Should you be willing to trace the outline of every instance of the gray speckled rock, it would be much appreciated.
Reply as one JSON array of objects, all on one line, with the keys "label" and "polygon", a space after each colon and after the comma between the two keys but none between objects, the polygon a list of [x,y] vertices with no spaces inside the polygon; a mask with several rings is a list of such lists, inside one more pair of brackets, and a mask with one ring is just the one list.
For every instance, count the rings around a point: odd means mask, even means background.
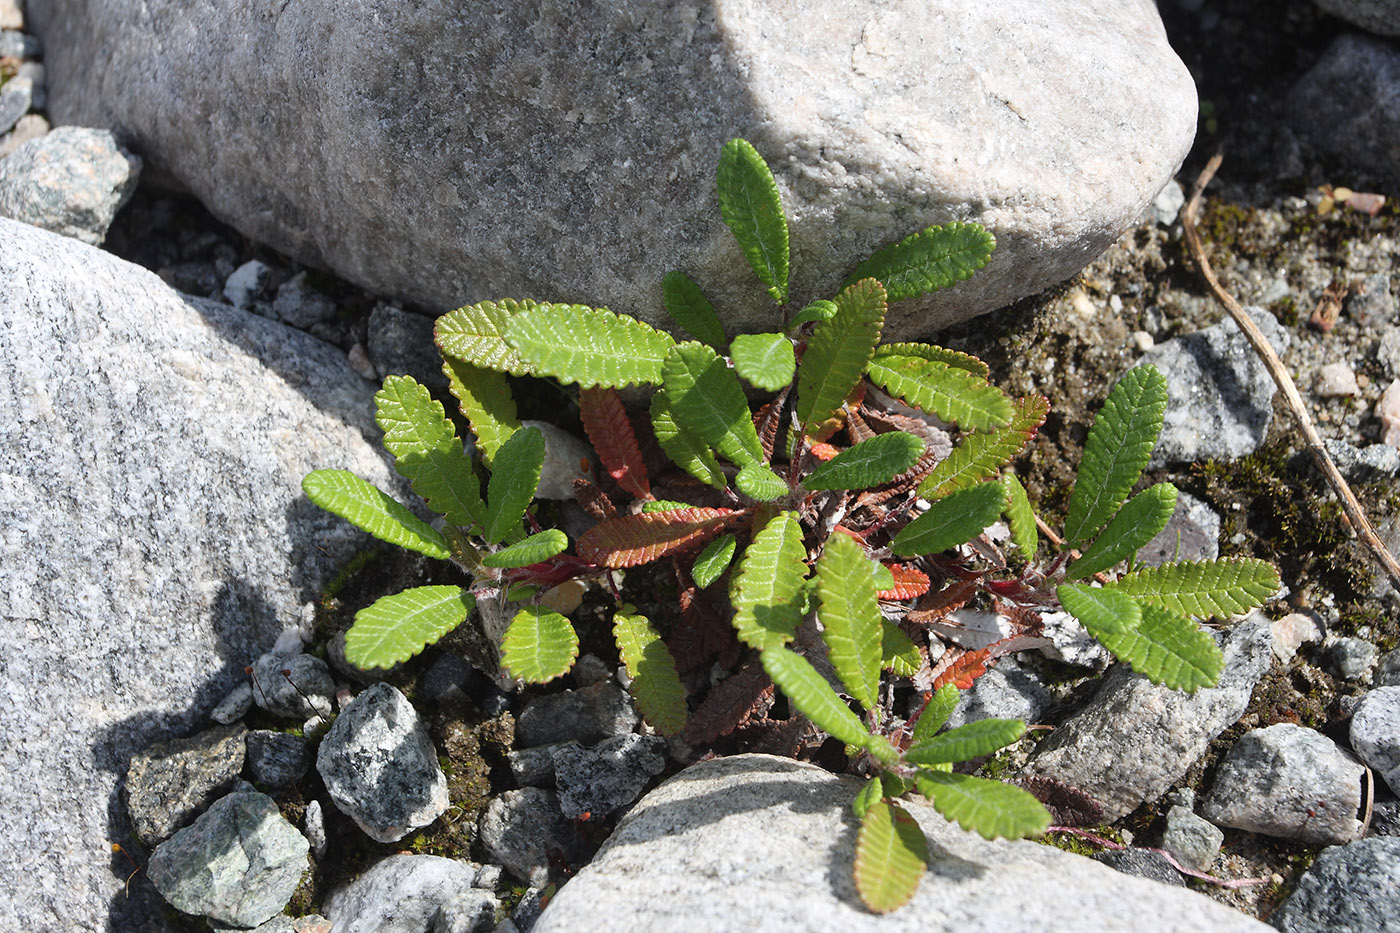
[{"label": "gray speckled rock", "polygon": [[1303,876],[1293,893],[1271,919],[1273,925],[1285,933],[1397,933],[1400,929],[1400,838],[1374,838],[1326,849]]},{"label": "gray speckled rock", "polygon": [[1400,794],[1400,686],[1384,686],[1367,692],[1353,712],[1350,727],[1350,742],[1357,755],[1370,767],[1385,780],[1393,792]]},{"label": "gray speckled rock", "polygon": [[1335,40],[1324,55],[1290,92],[1288,103],[1295,132],[1320,150],[1338,159],[1372,172],[1385,172],[1400,178],[1400,52],[1391,41],[1345,32]]},{"label": "gray speckled rock", "polygon": [[482,890],[484,886],[479,884],[472,890],[457,892],[439,907],[432,919],[430,933],[486,933],[496,928],[496,917],[502,908],[501,903],[490,890]]},{"label": "gray speckled rock", "polygon": [[102,242],[116,213],[134,191],[141,167],[141,160],[117,144],[112,134],[105,130],[63,126],[21,145],[0,162],[0,215],[96,245]]},{"label": "gray speckled rock", "polygon": [[[1151,459],[1151,467],[1210,458],[1231,459],[1251,453],[1263,442],[1272,419],[1274,383],[1234,322],[1228,319],[1201,331],[1160,343],[1143,355],[1139,364],[1154,364],[1167,379],[1169,398],[1163,431]],[[1268,311],[1257,307],[1245,308],[1280,355],[1288,348],[1289,334]]]},{"label": "gray speckled rock", "polygon": [[337,933],[428,933],[436,915],[454,896],[486,893],[472,891],[477,866],[457,860],[429,855],[393,855],[378,862],[348,885],[331,892],[324,906],[324,912]]},{"label": "gray speckled rock", "polygon": [[890,310],[887,336],[923,332],[1002,306],[1073,275],[1133,224],[1175,171],[1192,142],[1198,106],[1193,81],[1170,47],[1151,0],[1006,0],[972,14],[953,0],[807,0],[799,10],[773,0],[641,0],[623,5],[473,6],[302,2],[270,15],[253,0],[232,0],[198,12],[179,0],[30,0],[29,24],[45,41],[53,88],[49,109],[64,123],[105,121],[254,240],[382,293],[439,311],[476,299],[513,295],[600,304],[658,322],[660,272],[685,268],[724,307],[759,330],[772,318],[714,206],[714,167],[720,145],[737,134],[751,138],[774,166],[793,225],[796,303],[830,295],[858,258],[933,223],[979,219],[995,233],[1000,248],[985,273],[926,302]]},{"label": "gray speckled rock", "polygon": [[380,682],[361,692],[334,722],[318,750],[317,768],[336,807],[351,817],[365,833],[380,842],[395,842],[416,828],[430,824],[446,811],[449,803],[446,778],[437,761],[436,750],[414,708],[398,689]]},{"label": "gray speckled rock", "polygon": [[1193,810],[1191,804],[1183,802],[1171,807],[1167,814],[1165,828],[1163,832],[1162,847],[1172,853],[1182,864],[1203,871],[1208,870],[1219,852],[1224,838],[1223,832],[1214,825],[1197,815]]},{"label": "gray speckled rock", "polygon": [[382,375],[408,374],[437,392],[446,392],[448,384],[442,369],[443,362],[434,345],[434,317],[402,310],[381,302],[371,312],[368,323],[367,350],[376,368]]},{"label": "gray speckled rock", "polygon": [[1103,807],[1105,821],[1114,821],[1148,800],[1157,798],[1201,756],[1209,742],[1244,713],[1253,688],[1272,661],[1269,622],[1257,613],[1234,626],[1224,641],[1225,668],[1219,686],[1187,694],[1153,684],[1121,663],[1109,671],[1089,705],[1062,724],[1043,742],[1022,773],[1026,776],[1051,778],[1086,792]]},{"label": "gray speckled rock", "polygon": [[630,734],[604,740],[591,748],[570,744],[557,749],[553,754],[554,770],[561,811],[565,817],[572,818],[588,813],[596,820],[635,802],[652,778],[665,769],[665,741],[659,737]]},{"label": "gray speckled rock", "polygon": [[1161,853],[1139,848],[1129,848],[1120,850],[1105,850],[1094,855],[1094,859],[1120,872],[1152,880],[1164,884],[1180,887],[1186,886],[1182,876]]},{"label": "gray speckled rock", "polygon": [[335,685],[326,662],[314,656],[303,654],[285,655],[269,652],[260,656],[253,664],[253,701],[259,707],[277,716],[299,721],[318,714],[328,718],[332,711]]},{"label": "gray speckled rock", "polygon": [[156,744],[133,756],[126,780],[125,791],[134,830],[145,843],[153,845],[167,838],[177,829],[195,818],[209,803],[229,790],[244,765],[246,729],[240,724],[207,730],[189,737]]},{"label": "gray speckled rock", "polygon": [[640,720],[627,692],[611,682],[600,682],[580,689],[538,697],[528,702],[517,718],[516,729],[516,744],[522,748],[574,740],[585,743],[596,742],[604,738],[631,732]]},{"label": "gray speckled rock", "polygon": [[1400,36],[1400,3],[1395,0],[1314,0],[1318,6],[1330,13],[1371,32],[1388,36]]},{"label": "gray speckled rock", "polygon": [[31,79],[16,77],[4,82],[0,89],[0,134],[6,133],[30,110],[33,100],[34,83]]},{"label": "gray speckled rock", "polygon": [[1360,837],[1362,826],[1357,816],[1361,801],[1362,766],[1327,737],[1305,727],[1287,722],[1248,732],[1234,744],[1219,765],[1212,786],[1202,801],[1201,814],[1213,823],[1272,836],[1314,842],[1339,843]]},{"label": "gray speckled rock", "polygon": [[586,860],[589,850],[575,823],[565,818],[560,810],[558,795],[552,790],[528,787],[504,793],[493,799],[479,819],[479,839],[493,859],[518,878],[534,885],[546,884],[560,856],[574,868]]},{"label": "gray speckled rock", "polygon": [[859,905],[850,873],[857,825],[850,806],[860,783],[790,760],[745,754],[694,765],[648,794],[622,821],[591,863],[557,893],[534,927],[535,933],[601,929],[634,930],[704,930],[716,933],[763,930],[917,931],[921,933],[1019,931],[1262,931],[1268,927],[1201,895],[1118,873],[1089,859],[1029,841],[986,841],[947,822],[929,806],[914,801],[906,805],[928,837],[932,861],[910,905],[879,917]]},{"label": "gray speckled rock", "polygon": [[1013,657],[1002,657],[986,674],[975,681],[971,689],[961,692],[958,703],[949,717],[948,726],[954,728],[977,720],[989,718],[1018,718],[1030,723],[1036,722],[1051,700],[1050,691],[1035,673],[1017,663]]},{"label": "gray speckled rock", "polygon": [[362,532],[305,502],[299,481],[313,467],[344,466],[388,489],[401,489],[378,446],[371,387],[349,370],[341,353],[311,337],[227,307],[179,296],[151,273],[69,238],[0,218],[0,425],[0,639],[25,650],[0,653],[0,803],[0,873],[25,879],[25,897],[0,899],[0,929],[164,929],[163,910],[147,885],[132,884],[130,898],[110,860],[110,843],[132,837],[115,788],[136,750],[207,726],[203,714],[245,676],[244,668],[284,628],[299,624],[302,606],[366,540]]},{"label": "gray speckled rock", "polygon": [[293,786],[306,774],[311,762],[311,756],[305,739],[299,735],[263,730],[255,730],[248,733],[245,742],[249,775],[254,782],[269,789],[282,790]]},{"label": "gray speckled rock", "polygon": [[1347,680],[1357,680],[1363,678],[1377,659],[1379,652],[1375,644],[1364,639],[1352,637],[1337,637],[1327,645],[1327,659],[1336,674]]},{"label": "gray speckled rock", "polygon": [[1218,541],[1222,519],[1208,504],[1185,491],[1179,491],[1174,512],[1163,530],[1139,550],[1136,562],[1141,565],[1154,566],[1180,560],[1215,560],[1219,554]]},{"label": "gray speckled rock", "polygon": [[1400,686],[1400,649],[1394,649],[1382,656],[1374,676],[1374,683],[1378,686]]},{"label": "gray speckled rock", "polygon": [[146,873],[155,887],[177,910],[244,927],[254,927],[280,912],[296,889],[309,865],[307,840],[281,816],[271,798],[259,793],[232,793],[220,799],[192,824],[161,844],[151,856]]}]

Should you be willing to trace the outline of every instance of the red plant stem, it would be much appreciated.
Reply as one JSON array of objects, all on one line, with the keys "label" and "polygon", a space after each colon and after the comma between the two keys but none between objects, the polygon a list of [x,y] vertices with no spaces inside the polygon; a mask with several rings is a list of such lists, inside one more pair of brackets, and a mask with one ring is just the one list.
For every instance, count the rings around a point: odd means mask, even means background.
[{"label": "red plant stem", "polygon": [[[1217,878],[1213,876],[1184,866],[1169,852],[1161,848],[1149,847],[1135,847],[1140,850],[1154,852],[1160,854],[1179,872],[1190,877],[1225,888],[1232,889],[1269,883],[1269,879],[1261,878],[1249,878],[1229,880]],[[1072,834],[1109,849],[1116,850],[1125,850],[1129,847],[1089,832],[1073,827],[1057,825],[1051,825],[1046,831]]]}]

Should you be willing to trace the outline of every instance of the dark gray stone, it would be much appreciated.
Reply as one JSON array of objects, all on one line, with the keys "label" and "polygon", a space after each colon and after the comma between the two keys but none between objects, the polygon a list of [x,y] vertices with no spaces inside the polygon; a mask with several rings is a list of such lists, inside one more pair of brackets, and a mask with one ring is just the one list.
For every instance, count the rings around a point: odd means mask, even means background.
[{"label": "dark gray stone", "polygon": [[34,59],[41,56],[43,49],[43,44],[37,36],[15,30],[0,30],[0,58]]},{"label": "dark gray stone", "polygon": [[368,325],[367,347],[370,358],[381,376],[406,374],[438,393],[447,393],[448,381],[442,371],[443,362],[434,345],[434,318],[428,315],[411,313],[381,302],[371,312]]},{"label": "dark gray stone", "polygon": [[1373,804],[1372,816],[1368,832],[1368,836],[1400,837],[1400,799],[1391,798],[1377,801]]},{"label": "dark gray stone", "polygon": [[6,133],[30,110],[33,103],[33,94],[34,86],[31,79],[16,77],[5,82],[0,88],[0,134]]},{"label": "dark gray stone", "polygon": [[1400,686],[1400,649],[1393,649],[1382,656],[1377,667],[1373,680],[1376,686]]},{"label": "dark gray stone", "polygon": [[1397,323],[1397,301],[1392,292],[1392,277],[1387,271],[1366,277],[1346,301],[1347,313],[1359,327],[1372,331]]},{"label": "dark gray stone", "polygon": [[[1400,470],[1400,450],[1387,444],[1379,443],[1358,448],[1342,440],[1328,438],[1324,440],[1324,447],[1344,477],[1351,483],[1374,483],[1394,477]],[[1300,454],[1299,461],[1316,472],[1316,467],[1310,456]]]},{"label": "dark gray stone", "polygon": [[427,933],[436,929],[435,920],[441,909],[460,896],[477,896],[486,893],[472,889],[477,866],[462,861],[429,855],[393,855],[378,862],[349,884],[332,892],[326,899],[324,911],[337,933]]},{"label": "dark gray stone", "polygon": [[180,911],[244,927],[257,926],[281,911],[293,894],[309,866],[307,840],[281,816],[271,798],[259,793],[232,793],[215,802],[194,824],[180,831],[156,848],[145,871],[158,892]]},{"label": "dark gray stone", "polygon": [[282,790],[295,786],[307,772],[311,762],[311,754],[303,737],[286,733],[263,730],[253,730],[246,736],[247,762],[250,777],[256,783],[269,789]]},{"label": "dark gray stone", "polygon": [[1319,150],[1335,158],[1371,172],[1384,172],[1400,179],[1400,57],[1400,51],[1390,42],[1352,32],[1339,35],[1321,58],[1293,89],[1287,99],[1295,132]]},{"label": "dark gray stone", "polygon": [[0,215],[96,245],[102,242],[116,213],[134,191],[141,168],[141,160],[117,144],[115,137],[106,131],[63,126],[21,145],[0,162]]},{"label": "dark gray stone", "polygon": [[555,780],[562,814],[571,819],[589,813],[591,819],[605,817],[637,800],[653,778],[665,769],[665,741],[659,737],[630,734],[604,740],[590,749],[574,745],[558,748],[553,755]]},{"label": "dark gray stone", "polygon": [[1350,741],[1353,749],[1363,762],[1388,784],[1393,792],[1400,793],[1400,686],[1384,686],[1367,692],[1353,711],[1350,726]]},{"label": "dark gray stone", "polygon": [[280,287],[272,304],[272,309],[278,320],[304,330],[334,317],[338,311],[335,301],[310,285],[307,272],[299,272]]},{"label": "dark gray stone", "polygon": [[1345,680],[1355,680],[1363,678],[1377,659],[1379,652],[1375,644],[1364,639],[1351,637],[1338,637],[1327,646],[1327,659],[1334,672]]},{"label": "dark gray stone", "polygon": [[215,728],[189,737],[156,744],[134,756],[127,774],[125,789],[129,813],[137,835],[149,845],[155,845],[192,820],[215,799],[229,791],[244,765],[247,730],[240,724]]},{"label": "dark gray stone", "polygon": [[574,822],[564,817],[560,810],[559,798],[553,790],[528,787],[504,793],[493,799],[480,818],[478,838],[493,860],[519,879],[537,885],[546,884],[557,869],[565,867],[557,863],[561,856],[570,868],[577,868],[588,859],[589,847]]},{"label": "dark gray stone", "polygon": [[1224,839],[1224,833],[1214,825],[1197,815],[1189,804],[1177,804],[1168,810],[1162,841],[1162,847],[1173,854],[1177,860],[1188,867],[1203,871],[1208,870],[1219,852]]},{"label": "dark gray stone", "polygon": [[1106,850],[1093,855],[1094,859],[1123,873],[1178,887],[1186,887],[1185,882],[1181,875],[1161,853],[1138,848],[1127,848],[1120,850]]},{"label": "dark gray stone", "polygon": [[1327,848],[1302,877],[1292,895],[1271,918],[1271,924],[1285,933],[1395,933],[1400,930],[1400,838],[1374,838]]},{"label": "dark gray stone", "polygon": [[528,702],[516,720],[516,744],[522,748],[571,741],[593,743],[608,737],[631,732],[640,720],[628,694],[617,685],[609,682],[600,682],[580,689],[538,697]]},{"label": "dark gray stone", "polygon": [[580,746],[578,742],[569,742],[535,746],[509,751],[508,756],[509,766],[516,783],[521,786],[548,786],[554,783],[554,756],[556,752],[568,748]]},{"label": "dark gray stone", "polygon": [[1146,566],[1159,566],[1168,562],[1194,560],[1215,560],[1219,554],[1218,541],[1222,519],[1209,505],[1185,491],[1179,490],[1174,512],[1163,530],[1139,550],[1136,563]]},{"label": "dark gray stone", "polygon": [[233,723],[241,719],[249,712],[253,705],[253,691],[250,683],[246,680],[237,684],[220,702],[210,714],[212,719],[217,722],[225,725]]},{"label": "dark gray stone", "polygon": [[1394,0],[1315,0],[1318,6],[1330,13],[1366,30],[1380,35],[1393,36],[1400,36],[1400,4]]}]

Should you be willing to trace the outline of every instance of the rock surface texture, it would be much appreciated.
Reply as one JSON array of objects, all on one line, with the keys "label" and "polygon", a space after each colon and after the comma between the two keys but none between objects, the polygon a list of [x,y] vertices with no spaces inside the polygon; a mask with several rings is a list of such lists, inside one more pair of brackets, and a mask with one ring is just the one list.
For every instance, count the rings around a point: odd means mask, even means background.
[{"label": "rock surface texture", "polygon": [[1285,933],[1311,933],[1324,930],[1330,933],[1391,933],[1400,928],[1400,838],[1374,838],[1325,849],[1300,881],[1293,893],[1271,920],[1274,926]]},{"label": "rock surface texture", "polygon": [[850,873],[857,825],[849,807],[860,783],[790,760],[746,754],[697,764],[651,792],[625,817],[592,862],[559,890],[534,927],[535,933],[597,929],[654,930],[702,929],[716,933],[762,930],[905,931],[979,933],[1010,930],[1070,931],[1074,930],[1263,931],[1269,928],[1201,895],[1122,874],[1088,859],[1029,841],[988,842],[945,821],[930,806],[908,805],[928,838],[932,861],[912,901],[896,912],[876,917],[859,904]]},{"label": "rock surface texture", "polygon": [[0,638],[19,649],[0,653],[0,736],[0,871],[26,880],[24,897],[0,898],[0,929],[163,929],[150,888],[133,884],[130,900],[110,860],[110,844],[132,840],[116,786],[133,753],[165,738],[190,734],[282,628],[298,625],[301,607],[365,539],[346,523],[304,502],[300,478],[316,466],[346,466],[377,483],[395,484],[389,469],[370,443],[373,388],[350,372],[341,353],[307,336],[250,315],[178,295],[152,274],[70,239],[0,219],[0,553]]},{"label": "rock surface texture", "polygon": [[62,127],[46,135],[22,144],[0,162],[0,215],[97,245],[103,241],[116,213],[135,190],[142,164],[140,159],[117,144],[112,132],[75,127]]},{"label": "rock surface texture", "polygon": [[1323,152],[1368,171],[1382,171],[1400,179],[1400,63],[1400,53],[1392,42],[1369,36],[1346,33],[1338,37],[1314,67],[1297,84],[1288,98],[1295,128],[1302,137]]},{"label": "rock surface texture", "polygon": [[53,88],[49,107],[58,122],[110,126],[247,236],[378,292],[440,310],[474,300],[514,295],[601,305],[657,321],[663,272],[683,268],[744,323],[770,325],[773,311],[748,273],[714,206],[714,167],[720,146],[734,135],[750,138],[773,166],[794,224],[795,302],[828,296],[860,257],[933,223],[976,219],[994,231],[1000,247],[987,271],[929,302],[894,309],[886,335],[923,332],[999,307],[1073,275],[1138,218],[1179,166],[1193,138],[1197,108],[1193,80],[1170,47],[1152,1],[1014,0],[975,10],[949,0],[778,3],[773,0],[655,1],[581,8],[567,3],[477,6],[308,2],[281,7],[275,16],[251,0],[195,8],[176,0],[92,4],[81,0],[30,0],[29,27],[43,39]]}]

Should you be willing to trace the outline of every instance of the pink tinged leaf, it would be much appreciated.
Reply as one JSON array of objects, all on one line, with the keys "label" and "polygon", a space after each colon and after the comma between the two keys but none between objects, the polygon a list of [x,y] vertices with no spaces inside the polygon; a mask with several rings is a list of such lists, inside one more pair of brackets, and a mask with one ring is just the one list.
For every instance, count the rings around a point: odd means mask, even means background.
[{"label": "pink tinged leaf", "polygon": [[699,546],[748,516],[749,510],[735,510],[718,508],[687,508],[668,511],[619,516],[594,526],[577,540],[577,551],[582,558],[605,567],[618,568],[641,565]]},{"label": "pink tinged leaf", "polygon": [[617,391],[611,388],[595,387],[580,390],[580,415],[586,432],[605,468],[622,489],[639,499],[651,499],[651,493],[648,478],[634,430]]}]

